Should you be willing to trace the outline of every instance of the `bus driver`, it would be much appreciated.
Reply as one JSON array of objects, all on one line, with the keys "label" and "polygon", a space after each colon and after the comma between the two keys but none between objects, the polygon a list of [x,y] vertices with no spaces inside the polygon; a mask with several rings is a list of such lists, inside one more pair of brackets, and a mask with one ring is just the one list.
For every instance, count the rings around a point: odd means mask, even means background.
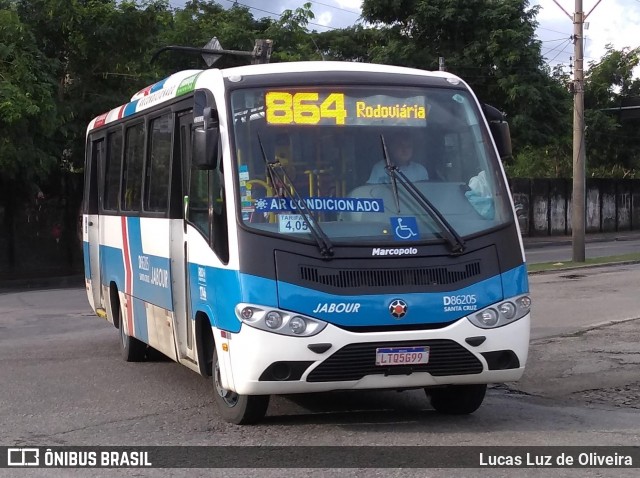
[{"label": "bus driver", "polygon": [[[413,142],[410,135],[397,133],[389,137],[388,144],[389,161],[412,182],[419,181],[425,181],[429,179],[428,173],[426,169],[423,165],[412,161],[413,157]],[[382,160],[375,164],[368,180],[366,184],[378,184],[391,182],[385,169],[386,165],[386,160]]]}]

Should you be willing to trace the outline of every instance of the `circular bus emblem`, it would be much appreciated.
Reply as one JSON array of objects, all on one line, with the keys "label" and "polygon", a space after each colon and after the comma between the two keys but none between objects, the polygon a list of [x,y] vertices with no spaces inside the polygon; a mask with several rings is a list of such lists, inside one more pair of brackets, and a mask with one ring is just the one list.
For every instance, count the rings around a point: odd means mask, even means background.
[{"label": "circular bus emblem", "polygon": [[400,299],[395,299],[390,303],[389,307],[389,311],[391,315],[395,318],[399,319],[405,316],[407,312],[408,308],[407,303]]}]

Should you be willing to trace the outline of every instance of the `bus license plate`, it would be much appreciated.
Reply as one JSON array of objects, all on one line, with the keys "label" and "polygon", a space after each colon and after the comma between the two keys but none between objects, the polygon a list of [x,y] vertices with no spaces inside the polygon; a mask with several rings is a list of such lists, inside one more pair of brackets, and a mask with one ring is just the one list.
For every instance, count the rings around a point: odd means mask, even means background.
[{"label": "bus license plate", "polygon": [[376,348],[376,366],[383,366],[406,365],[419,364],[426,364],[429,360],[429,347],[413,347],[397,348],[394,347],[390,348]]}]

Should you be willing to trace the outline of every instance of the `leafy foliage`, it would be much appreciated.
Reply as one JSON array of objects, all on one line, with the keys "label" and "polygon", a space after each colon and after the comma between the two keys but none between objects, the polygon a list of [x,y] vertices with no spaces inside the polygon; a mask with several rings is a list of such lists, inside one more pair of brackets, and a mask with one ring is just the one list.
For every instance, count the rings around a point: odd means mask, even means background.
[{"label": "leafy foliage", "polygon": [[527,146],[543,147],[565,126],[571,110],[569,94],[558,81],[551,77],[542,57],[540,43],[535,37],[537,6],[530,8],[527,0],[405,0],[401,1],[381,0],[364,0],[362,17],[378,26],[384,33],[386,41],[374,48],[376,62],[398,64],[427,69],[438,69],[439,57],[444,57],[447,69],[468,81],[480,99],[506,112],[510,120],[514,147],[516,152]]},{"label": "leafy foliage", "polygon": [[[308,29],[314,16],[311,1],[294,10],[286,10],[277,18],[254,18],[250,9],[239,4],[222,5],[211,0],[189,0],[181,9],[164,0],[0,0],[0,179],[6,181],[16,179],[24,185],[61,167],[82,167],[86,124],[95,116],[127,101],[132,93],[180,69],[206,67],[199,56],[163,54],[151,65],[151,55],[164,45],[204,46],[215,35],[225,49],[252,50],[255,38],[271,38],[275,44],[271,61],[316,60],[358,61],[393,64],[433,70],[438,69],[438,57],[444,57],[447,70],[467,80],[482,101],[494,105],[507,113],[513,136],[515,161],[506,168],[511,176],[571,176],[572,97],[569,90],[570,78],[560,70],[550,71],[542,58],[540,44],[535,35],[538,7],[525,0],[363,0],[362,17],[366,23],[320,33]],[[640,97],[640,82],[631,74],[640,62],[638,49],[609,50],[600,62],[590,64],[586,79],[587,161],[590,175],[634,176],[640,168],[640,139],[635,132],[637,123],[622,120],[614,110],[628,98]],[[222,58],[214,67],[225,67],[246,63],[241,59]]]},{"label": "leafy foliage", "polygon": [[637,133],[638,119],[624,122],[616,109],[623,105],[625,98],[640,98],[640,80],[633,77],[633,71],[640,63],[640,48],[631,49],[627,48],[617,51],[608,45],[607,52],[599,62],[591,62],[585,78],[585,111],[587,158],[588,173],[594,177],[638,177],[640,173],[640,138]]},{"label": "leafy foliage", "polygon": [[31,181],[35,176],[47,174],[55,162],[50,146],[57,124],[57,111],[54,98],[55,78],[49,73],[55,66],[55,61],[49,60],[40,53],[30,29],[21,21],[17,12],[12,5],[0,10],[0,169],[2,177],[8,181]]}]

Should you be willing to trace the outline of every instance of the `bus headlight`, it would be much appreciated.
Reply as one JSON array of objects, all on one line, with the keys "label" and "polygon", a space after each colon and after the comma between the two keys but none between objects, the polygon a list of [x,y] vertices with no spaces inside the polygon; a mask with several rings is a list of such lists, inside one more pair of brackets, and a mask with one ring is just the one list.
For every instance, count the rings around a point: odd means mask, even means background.
[{"label": "bus headlight", "polygon": [[299,314],[294,314],[290,312],[275,308],[258,305],[241,303],[235,307],[235,313],[239,320],[252,327],[274,333],[291,336],[302,337],[306,337],[316,335],[326,327],[326,322]]},{"label": "bus headlight", "polygon": [[269,329],[277,329],[281,326],[283,322],[282,317],[277,311],[270,311],[266,314],[264,322]]},{"label": "bus headlight", "polygon": [[515,316],[516,312],[516,306],[511,302],[504,302],[499,305],[499,310],[501,314],[506,318],[504,319],[510,320]]},{"label": "bus headlight", "polygon": [[467,317],[470,322],[476,326],[485,329],[500,327],[513,322],[525,316],[530,311],[531,303],[530,297],[525,295],[514,297],[473,313]]},{"label": "bus headlight", "polygon": [[306,328],[306,323],[305,321],[302,317],[298,316],[294,316],[289,322],[289,327],[292,331],[294,334],[298,335],[303,334]]},{"label": "bus headlight", "polygon": [[492,308],[488,308],[480,313],[476,314],[476,318],[486,327],[493,327],[497,324],[499,319],[499,315],[497,311]]}]

